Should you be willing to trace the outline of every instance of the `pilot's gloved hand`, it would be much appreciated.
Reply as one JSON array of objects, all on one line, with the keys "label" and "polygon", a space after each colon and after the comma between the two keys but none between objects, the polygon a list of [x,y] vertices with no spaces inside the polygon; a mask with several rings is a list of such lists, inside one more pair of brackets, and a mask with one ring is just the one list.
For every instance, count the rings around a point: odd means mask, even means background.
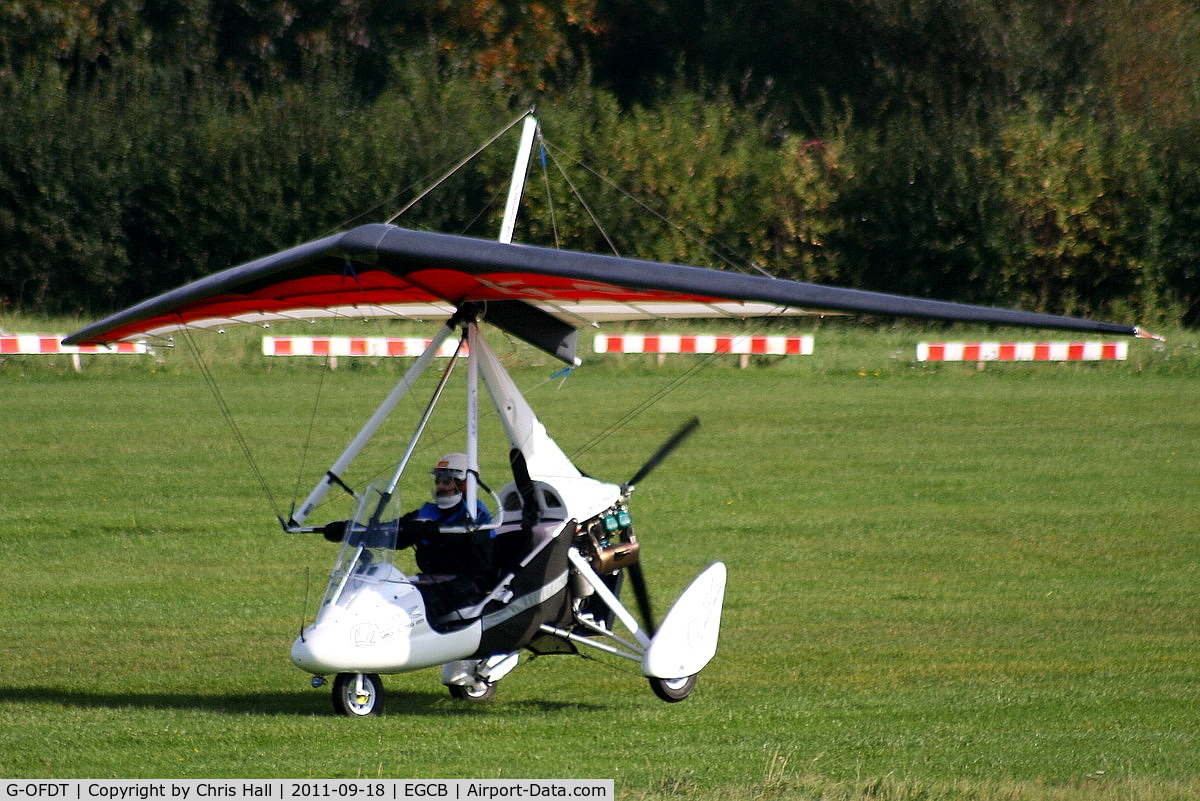
[{"label": "pilot's gloved hand", "polygon": [[341,543],[344,539],[350,521],[346,520],[340,520],[328,523],[323,527],[319,529],[326,540],[335,543]]},{"label": "pilot's gloved hand", "polygon": [[436,521],[424,520],[419,520],[414,517],[406,516],[402,521],[402,530],[407,539],[411,540],[424,539],[429,539],[438,535],[439,531],[439,526]]}]

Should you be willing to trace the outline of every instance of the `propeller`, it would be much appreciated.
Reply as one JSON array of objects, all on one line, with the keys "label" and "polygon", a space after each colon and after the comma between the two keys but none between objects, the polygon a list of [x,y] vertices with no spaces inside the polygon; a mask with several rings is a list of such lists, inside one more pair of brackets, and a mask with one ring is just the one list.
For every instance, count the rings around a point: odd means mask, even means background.
[{"label": "propeller", "polygon": [[[668,439],[658,449],[623,486],[623,492],[627,495],[681,444],[696,431],[700,423],[698,417],[693,416]],[[653,612],[640,560],[626,567],[630,579],[639,611],[649,636],[653,637],[656,629]]]},{"label": "propeller", "polygon": [[640,561],[637,561],[625,568],[630,578],[638,608],[646,628],[648,636],[652,638],[656,632],[656,626],[645,580]]},{"label": "propeller", "polygon": [[699,427],[700,423],[698,417],[693,416],[662,445],[623,486],[624,490],[627,494],[663,461]]}]

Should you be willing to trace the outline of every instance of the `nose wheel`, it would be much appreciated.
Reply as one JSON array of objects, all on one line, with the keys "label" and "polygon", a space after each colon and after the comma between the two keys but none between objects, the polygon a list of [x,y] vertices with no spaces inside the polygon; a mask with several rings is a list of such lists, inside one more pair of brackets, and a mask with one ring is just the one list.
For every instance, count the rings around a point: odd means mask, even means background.
[{"label": "nose wheel", "polygon": [[650,677],[649,682],[653,691],[658,698],[669,703],[679,702],[687,698],[692,693],[698,677],[694,674],[686,677],[667,679]]},{"label": "nose wheel", "polygon": [[379,716],[382,711],[385,693],[379,674],[339,673],[333,682],[332,701],[335,712],[345,716],[358,717]]}]

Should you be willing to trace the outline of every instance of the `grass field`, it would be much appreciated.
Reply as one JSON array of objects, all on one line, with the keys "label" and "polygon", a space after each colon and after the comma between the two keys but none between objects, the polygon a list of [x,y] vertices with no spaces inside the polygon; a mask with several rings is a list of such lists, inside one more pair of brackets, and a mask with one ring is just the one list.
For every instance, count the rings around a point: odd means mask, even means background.
[{"label": "grass field", "polygon": [[[1179,799],[1200,797],[1200,380],[1194,337],[1158,349],[1132,342],[1130,362],[1114,365],[916,366],[909,361],[918,331],[818,332],[816,356],[739,368],[727,361],[688,376],[689,361],[599,360],[563,380],[528,356],[515,375],[566,451],[593,475],[621,480],[687,415],[701,416],[700,433],[638,489],[633,501],[646,567],[660,611],[707,562],[721,558],[730,568],[721,650],[686,703],[663,705],[626,663],[553,656],[528,662],[503,681],[493,703],[477,706],[449,699],[432,670],[389,678],[387,715],[375,720],[341,720],[286,655],[334,555],[324,540],[284,534],[203,381],[183,358],[94,361],[76,375],[66,361],[13,359],[0,364],[4,502],[1,506],[0,777],[237,777],[612,778],[625,799]],[[216,363],[214,375],[280,509],[309,489],[396,376],[386,366],[360,365],[331,372],[293,363],[269,365],[244,353]],[[419,461],[459,445],[458,411],[436,419]],[[396,454],[424,398],[404,406],[382,449]],[[657,403],[607,438],[591,440],[638,404],[661,395]],[[355,480],[386,464],[386,453],[370,453]],[[322,425],[309,432],[318,389]],[[424,481],[406,489],[415,504],[425,493]],[[332,505],[316,518],[339,518],[346,510]],[[484,478],[500,473],[493,453]]]}]

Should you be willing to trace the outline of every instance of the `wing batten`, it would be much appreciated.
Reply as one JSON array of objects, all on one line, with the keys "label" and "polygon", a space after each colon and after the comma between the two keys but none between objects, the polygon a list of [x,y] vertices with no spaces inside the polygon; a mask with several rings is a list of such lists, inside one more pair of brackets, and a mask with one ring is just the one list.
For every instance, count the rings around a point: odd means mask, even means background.
[{"label": "wing batten", "polygon": [[[325,316],[362,308],[366,317],[394,313],[407,317],[404,308],[427,310],[470,302],[517,301],[550,313],[559,308],[574,318],[589,320],[667,317],[699,315],[702,306],[733,316],[769,313],[763,309],[784,308],[1135,335],[1135,327],[1091,320],[848,289],[697,267],[411,230],[374,222],[312,241],[221,271],[143,302],[78,331],[63,341],[67,344],[101,344],[194,325],[213,325],[226,321],[282,319],[298,316]],[[617,305],[627,312],[614,314]]]}]

